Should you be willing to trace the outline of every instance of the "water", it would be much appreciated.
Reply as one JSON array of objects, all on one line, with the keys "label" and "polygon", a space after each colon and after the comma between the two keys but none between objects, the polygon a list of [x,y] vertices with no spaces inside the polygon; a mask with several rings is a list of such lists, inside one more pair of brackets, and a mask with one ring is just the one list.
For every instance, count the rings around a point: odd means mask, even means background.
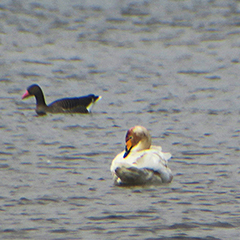
[{"label": "water", "polygon": [[[0,120],[1,143],[0,160],[1,181],[0,208],[0,239],[6,239],[215,239],[239,239],[240,218],[239,161],[240,141],[239,102],[240,6],[237,1],[136,1],[46,1],[37,2],[2,0],[0,6],[1,51],[0,104],[1,113]],[[170,151],[173,156],[169,164],[174,174],[173,183],[160,186],[122,188],[114,186],[109,167],[114,156],[123,149],[126,130],[135,125],[143,125],[151,132],[154,144],[162,145],[164,151]],[[34,98],[21,101],[21,96],[27,87],[34,83],[40,84],[49,103],[59,98],[79,96],[92,93],[103,96],[89,115],[49,115],[42,117],[36,117]]]}]

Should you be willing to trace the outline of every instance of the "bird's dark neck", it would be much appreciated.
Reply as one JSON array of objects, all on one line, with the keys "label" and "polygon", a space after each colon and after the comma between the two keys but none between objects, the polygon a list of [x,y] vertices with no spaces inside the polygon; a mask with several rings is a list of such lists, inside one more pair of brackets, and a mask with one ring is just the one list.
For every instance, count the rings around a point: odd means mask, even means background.
[{"label": "bird's dark neck", "polygon": [[44,96],[42,91],[39,92],[35,95],[36,101],[37,106],[46,106],[46,104]]}]

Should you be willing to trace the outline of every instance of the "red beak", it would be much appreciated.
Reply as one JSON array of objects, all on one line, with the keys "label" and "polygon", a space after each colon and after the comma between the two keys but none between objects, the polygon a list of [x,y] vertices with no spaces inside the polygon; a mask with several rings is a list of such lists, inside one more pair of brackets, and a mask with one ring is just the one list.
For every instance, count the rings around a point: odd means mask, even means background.
[{"label": "red beak", "polygon": [[22,95],[22,99],[24,99],[30,96],[29,92],[26,90],[26,92]]}]

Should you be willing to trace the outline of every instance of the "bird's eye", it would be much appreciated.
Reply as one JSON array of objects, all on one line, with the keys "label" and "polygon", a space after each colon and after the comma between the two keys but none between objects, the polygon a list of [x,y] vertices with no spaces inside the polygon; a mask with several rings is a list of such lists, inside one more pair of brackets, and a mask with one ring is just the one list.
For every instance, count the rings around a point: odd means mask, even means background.
[{"label": "bird's eye", "polygon": [[129,136],[126,140],[126,142],[134,138],[131,136]]}]

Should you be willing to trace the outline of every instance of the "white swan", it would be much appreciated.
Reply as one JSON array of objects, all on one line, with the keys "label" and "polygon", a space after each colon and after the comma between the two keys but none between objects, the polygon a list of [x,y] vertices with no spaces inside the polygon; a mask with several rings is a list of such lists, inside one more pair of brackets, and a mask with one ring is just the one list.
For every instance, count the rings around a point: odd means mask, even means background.
[{"label": "white swan", "polygon": [[113,160],[110,169],[113,175],[115,184],[118,185],[134,185],[153,184],[168,183],[172,181],[173,176],[171,171],[167,165],[168,161],[171,157],[171,154],[162,152],[161,146],[155,146],[151,145],[151,137],[149,133],[145,127],[140,126],[136,126],[129,129],[126,135],[126,150],[118,154]]}]

